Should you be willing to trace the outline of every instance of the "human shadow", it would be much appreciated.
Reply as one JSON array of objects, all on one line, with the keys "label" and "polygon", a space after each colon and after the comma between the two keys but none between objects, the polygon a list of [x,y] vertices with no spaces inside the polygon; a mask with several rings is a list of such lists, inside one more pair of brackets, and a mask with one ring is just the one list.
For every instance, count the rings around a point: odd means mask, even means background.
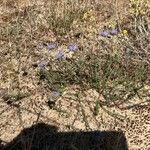
[{"label": "human shadow", "polygon": [[4,150],[128,150],[127,142],[123,132],[113,131],[96,131],[82,132],[84,131],[78,132],[58,132],[58,128],[54,126],[51,126],[43,123],[40,123],[33,125],[30,127],[22,130],[18,136],[16,137],[9,143],[1,148]]}]

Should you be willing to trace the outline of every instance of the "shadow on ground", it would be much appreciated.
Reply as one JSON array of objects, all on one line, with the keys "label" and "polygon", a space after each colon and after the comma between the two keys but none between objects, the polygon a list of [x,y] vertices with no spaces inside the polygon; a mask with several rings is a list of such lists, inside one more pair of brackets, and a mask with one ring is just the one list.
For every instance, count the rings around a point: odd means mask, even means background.
[{"label": "shadow on ground", "polygon": [[0,149],[7,150],[128,150],[126,139],[123,133],[122,132],[114,131],[105,131],[99,132],[101,131],[81,132],[57,132],[57,127],[48,125],[43,123],[40,123],[33,125],[30,127],[22,130],[20,134],[9,143],[2,148]]}]

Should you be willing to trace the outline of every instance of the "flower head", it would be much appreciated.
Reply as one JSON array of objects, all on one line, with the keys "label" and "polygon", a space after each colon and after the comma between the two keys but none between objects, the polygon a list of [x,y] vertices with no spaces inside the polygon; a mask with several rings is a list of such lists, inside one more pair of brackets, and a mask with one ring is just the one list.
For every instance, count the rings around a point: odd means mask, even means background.
[{"label": "flower head", "polygon": [[39,62],[38,63],[38,67],[42,68],[47,66],[48,62],[44,60],[43,60]]},{"label": "flower head", "polygon": [[118,30],[114,28],[115,29],[110,30],[110,33],[113,35],[117,35],[118,31]]},{"label": "flower head", "polygon": [[124,35],[127,35],[128,33],[128,31],[126,30],[124,30],[122,31]]},{"label": "flower head", "polygon": [[49,50],[51,50],[55,48],[56,46],[56,45],[52,43],[48,43],[48,45],[47,46]]},{"label": "flower head", "polygon": [[69,50],[72,51],[76,51],[78,48],[79,47],[75,44],[70,44],[68,47]]},{"label": "flower head", "polygon": [[59,51],[56,55],[56,58],[59,59],[63,58],[64,56],[64,52],[63,51]]},{"label": "flower head", "polygon": [[100,32],[99,34],[104,37],[106,37],[110,34],[109,33],[108,31],[102,31],[104,32]]},{"label": "flower head", "polygon": [[60,96],[60,93],[56,91],[54,91],[51,93],[51,97],[56,98]]}]

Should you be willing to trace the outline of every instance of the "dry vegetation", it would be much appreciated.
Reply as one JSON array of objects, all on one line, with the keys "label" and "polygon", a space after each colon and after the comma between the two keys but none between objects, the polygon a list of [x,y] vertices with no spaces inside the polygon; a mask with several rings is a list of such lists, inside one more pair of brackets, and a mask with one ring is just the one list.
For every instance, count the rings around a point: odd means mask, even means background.
[{"label": "dry vegetation", "polygon": [[118,0],[46,0],[39,0],[35,1],[25,0],[1,0],[0,7],[0,119],[0,139],[5,142],[12,140],[24,127],[27,127],[37,122],[44,122],[50,124],[57,125],[61,131],[66,131],[93,130],[97,129],[102,130],[122,130],[125,134],[128,141],[129,149],[134,150],[148,150],[150,147],[150,130],[148,124],[150,124],[149,116],[150,108],[150,37],[150,2],[147,0],[132,0],[128,1]]}]

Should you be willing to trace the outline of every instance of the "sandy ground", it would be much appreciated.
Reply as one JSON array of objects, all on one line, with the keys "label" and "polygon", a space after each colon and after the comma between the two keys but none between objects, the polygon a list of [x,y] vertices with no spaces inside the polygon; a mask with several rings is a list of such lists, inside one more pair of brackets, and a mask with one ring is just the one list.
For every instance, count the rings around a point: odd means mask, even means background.
[{"label": "sandy ground", "polygon": [[85,95],[81,94],[80,101],[73,98],[75,93],[79,91],[77,87],[70,87],[65,93],[62,97],[57,100],[57,107],[62,109],[60,110],[51,110],[47,105],[47,98],[48,94],[45,90],[45,95],[43,91],[46,89],[39,87],[41,88],[30,89],[34,91],[32,96],[24,99],[20,102],[11,107],[2,101],[1,102],[1,109],[3,113],[1,113],[0,130],[0,136],[2,140],[8,142],[14,138],[24,127],[28,127],[37,122],[44,122],[48,124],[58,126],[60,131],[72,131],[74,130],[79,131],[83,130],[86,131],[97,130],[95,129],[102,130],[122,130],[125,134],[129,145],[129,149],[138,150],[148,150],[150,145],[150,124],[149,115],[150,107],[148,104],[144,103],[133,108],[132,107],[125,110],[120,110],[116,108],[100,108],[99,113],[95,118],[92,111],[94,101],[99,97],[99,94],[92,90],[86,91]]}]

